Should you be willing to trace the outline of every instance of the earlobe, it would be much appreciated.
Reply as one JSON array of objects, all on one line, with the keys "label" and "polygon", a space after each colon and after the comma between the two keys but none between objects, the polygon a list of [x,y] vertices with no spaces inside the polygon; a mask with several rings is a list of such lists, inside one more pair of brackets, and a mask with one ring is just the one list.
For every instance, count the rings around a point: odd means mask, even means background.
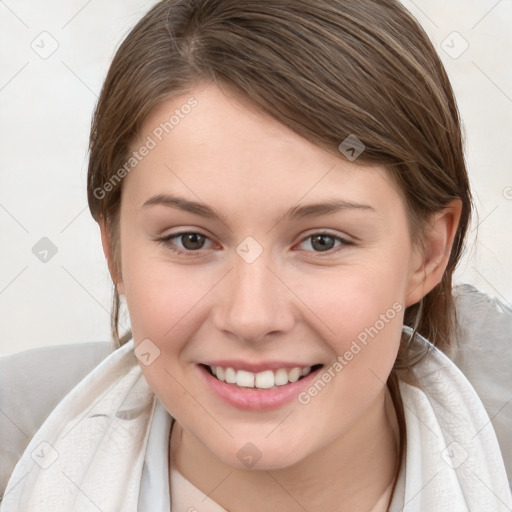
[{"label": "earlobe", "polygon": [[120,295],[124,295],[124,285],[120,274],[115,263],[111,243],[111,237],[108,231],[107,225],[105,219],[102,217],[99,222],[101,237],[102,245],[104,254],[107,261],[110,274],[113,281],[116,285],[117,290]]},{"label": "earlobe", "polygon": [[448,263],[460,219],[462,208],[462,203],[460,199],[454,199],[441,211],[434,214],[426,230],[424,248],[415,248],[412,267],[407,289],[405,302],[407,307],[418,302],[437,285],[441,282]]}]

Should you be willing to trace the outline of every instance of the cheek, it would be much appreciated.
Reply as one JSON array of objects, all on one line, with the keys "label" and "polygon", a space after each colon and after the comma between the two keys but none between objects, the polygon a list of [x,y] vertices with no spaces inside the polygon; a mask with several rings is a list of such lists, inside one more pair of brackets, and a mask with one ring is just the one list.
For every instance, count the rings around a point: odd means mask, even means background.
[{"label": "cheek", "polygon": [[[392,369],[399,348],[404,314],[404,298],[407,274],[402,257],[392,252],[380,251],[378,258],[374,255],[367,260],[332,271],[317,274],[302,279],[300,294],[306,304],[311,305],[311,318],[321,331],[333,355],[333,359],[324,376],[329,382],[324,396],[333,393],[329,398],[337,403],[346,402],[355,411],[365,407],[384,385]],[[311,398],[306,395],[305,402]],[[319,415],[326,413],[318,410]]]},{"label": "cheek", "polygon": [[160,256],[155,257],[155,253],[134,248],[131,252],[127,243],[125,247],[127,254],[123,261],[123,273],[126,301],[129,313],[136,353],[139,345],[151,354],[151,363],[146,365],[142,358],[140,366],[149,385],[170,413],[175,417],[181,417],[184,411],[193,410],[196,406],[190,395],[182,385],[190,377],[184,364],[187,350],[187,342],[194,337],[198,326],[204,321],[206,313],[202,307],[202,300],[215,283],[215,278],[205,273],[200,276],[189,267],[173,265]]},{"label": "cheek", "polygon": [[129,312],[135,344],[145,338],[160,340],[174,337],[173,333],[188,323],[189,317],[201,300],[214,285],[215,279],[211,272],[198,273],[192,266],[174,264],[166,260],[164,253],[159,250],[131,247],[128,242],[124,248],[123,259],[123,277],[126,300]]},{"label": "cheek", "polygon": [[[390,264],[352,267],[333,275],[314,279],[316,286],[312,286],[305,282],[301,292],[312,306],[313,313],[320,318],[314,324],[320,326],[333,355],[332,361],[299,399],[305,411],[318,419],[321,426],[321,437],[327,439],[340,432],[353,420],[364,412],[382,390],[392,369],[400,344],[404,311],[403,299],[405,282],[403,266]],[[340,407],[331,407],[326,404],[340,404]]]},{"label": "cheek", "polygon": [[399,258],[380,253],[378,259],[369,258],[370,263],[360,263],[306,275],[296,275],[294,286],[298,294],[311,310],[311,318],[317,317],[316,324],[321,325],[326,338],[332,340],[338,353],[347,348],[346,343],[359,336],[363,339],[365,331],[376,324],[379,331],[386,330],[388,325],[393,324],[402,325],[404,296],[406,287],[406,274],[403,262]]}]

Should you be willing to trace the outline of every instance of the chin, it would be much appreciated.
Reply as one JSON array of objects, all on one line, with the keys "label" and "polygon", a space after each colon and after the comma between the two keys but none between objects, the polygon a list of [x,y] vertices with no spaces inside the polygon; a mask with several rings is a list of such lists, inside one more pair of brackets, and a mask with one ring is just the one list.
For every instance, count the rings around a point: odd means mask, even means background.
[{"label": "chin", "polygon": [[217,453],[219,446],[216,446],[217,450],[213,452],[216,457],[223,461],[227,465],[241,469],[250,470],[272,471],[289,468],[302,461],[308,454],[291,446],[283,440],[271,443],[267,441],[243,442],[234,442],[235,446],[241,445],[232,453],[233,443],[222,453]]}]

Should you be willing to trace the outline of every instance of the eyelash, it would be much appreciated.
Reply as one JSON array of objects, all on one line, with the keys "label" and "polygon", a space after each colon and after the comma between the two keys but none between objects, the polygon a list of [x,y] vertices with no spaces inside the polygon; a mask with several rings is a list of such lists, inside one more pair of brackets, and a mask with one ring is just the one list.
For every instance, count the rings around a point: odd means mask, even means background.
[{"label": "eyelash", "polygon": [[[209,238],[199,232],[189,231],[185,231],[173,234],[172,234],[157,240],[158,242],[163,244],[172,251],[179,255],[191,256],[202,253],[203,249],[193,250],[181,249],[176,247],[171,241],[172,240],[188,234],[195,234],[203,236],[205,239],[209,240]],[[316,236],[327,236],[341,243],[337,248],[330,249],[326,251],[306,251],[309,252],[313,252],[321,256],[322,254],[331,255],[343,246],[350,246],[355,244],[337,235],[327,232],[320,231],[307,236],[301,240],[300,244]]]}]

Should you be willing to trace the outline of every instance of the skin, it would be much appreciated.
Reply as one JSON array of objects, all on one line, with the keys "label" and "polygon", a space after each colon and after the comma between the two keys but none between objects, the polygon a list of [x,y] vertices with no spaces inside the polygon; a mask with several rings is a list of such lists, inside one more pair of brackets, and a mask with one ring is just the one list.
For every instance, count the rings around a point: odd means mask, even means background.
[{"label": "skin", "polygon": [[[405,307],[416,303],[442,279],[460,216],[460,202],[456,200],[432,219],[425,254],[411,243],[406,206],[384,168],[364,167],[310,143],[235,94],[214,85],[199,84],[189,93],[159,103],[146,119],[133,148],[139,147],[158,125],[193,96],[199,103],[124,179],[120,215],[121,262],[117,267],[111,256],[109,234],[101,223],[103,245],[113,279],[127,302],[135,345],[148,338],[161,350],[150,366],[140,365],[149,384],[176,422],[172,461],[186,478],[227,510],[240,511],[283,510],[369,511],[392,481],[396,460],[396,417],[385,382],[396,359]],[[366,326],[371,326],[396,302],[404,307],[307,406],[295,400],[276,410],[263,412],[242,411],[223,402],[198,377],[197,363],[213,359],[282,360],[330,366]],[[284,212],[294,206],[326,201],[335,198],[370,205],[373,209],[346,209],[330,214],[293,220],[283,218]],[[151,196],[166,193],[206,204],[222,214],[224,223],[165,205],[142,206]],[[254,262],[248,264],[235,250],[250,235],[264,250]],[[249,441],[261,452],[261,459],[251,469],[244,466],[236,454]],[[199,250],[179,236],[162,244],[160,238],[183,231],[199,233],[207,237]],[[347,245],[327,237],[329,251],[320,251],[310,237],[323,231],[353,243]],[[189,248],[188,254],[176,254],[171,247]],[[330,485],[334,474],[339,485]]]}]

